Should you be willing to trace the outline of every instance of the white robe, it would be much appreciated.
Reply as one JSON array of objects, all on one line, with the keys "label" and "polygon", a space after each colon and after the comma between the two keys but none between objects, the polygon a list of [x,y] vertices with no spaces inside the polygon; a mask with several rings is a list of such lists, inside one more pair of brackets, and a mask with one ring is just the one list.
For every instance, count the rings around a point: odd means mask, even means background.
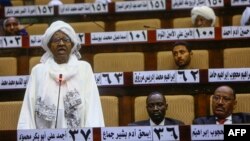
[{"label": "white robe", "polygon": [[[19,119],[17,129],[30,129],[51,128],[59,128],[92,127],[104,127],[104,122],[102,109],[98,90],[93,73],[91,66],[87,62],[83,61],[79,61],[76,57],[72,55],[69,60],[68,64],[59,64],[55,63],[53,58],[48,59],[45,63],[41,63],[37,65],[33,68],[29,79],[24,98],[23,103],[21,110]],[[60,94],[58,115],[56,117],[59,92],[59,74],[62,74],[63,81],[62,81],[60,89]],[[57,120],[57,126],[55,127],[55,123]]]}]

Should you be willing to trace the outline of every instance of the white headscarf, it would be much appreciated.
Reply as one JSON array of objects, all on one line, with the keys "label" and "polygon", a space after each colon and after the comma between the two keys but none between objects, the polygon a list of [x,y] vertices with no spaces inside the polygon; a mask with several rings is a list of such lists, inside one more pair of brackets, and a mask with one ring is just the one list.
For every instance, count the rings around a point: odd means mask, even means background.
[{"label": "white headscarf", "polygon": [[192,22],[194,25],[196,17],[199,15],[209,20],[213,20],[212,21],[211,27],[215,25],[216,16],[212,8],[211,8],[207,6],[197,6],[199,7],[195,7],[191,10],[191,14]]},{"label": "white headscarf", "polygon": [[241,26],[245,26],[250,17],[250,7],[246,7],[246,8],[243,13],[241,19]]},{"label": "white headscarf", "polygon": [[63,5],[63,3],[59,0],[52,0],[47,4],[51,6],[58,5]]},{"label": "white headscarf", "polygon": [[80,48],[81,48],[80,41],[76,34],[74,30],[69,24],[62,21],[55,21],[49,26],[42,37],[42,48],[46,51],[44,55],[42,57],[40,61],[40,62],[44,63],[49,59],[47,58],[53,57],[53,55],[50,50],[48,46],[48,44],[51,38],[55,32],[60,30],[61,31],[68,35],[71,40],[74,44],[73,48],[71,50],[71,54],[76,56],[79,60],[81,57],[81,56],[79,52]]}]

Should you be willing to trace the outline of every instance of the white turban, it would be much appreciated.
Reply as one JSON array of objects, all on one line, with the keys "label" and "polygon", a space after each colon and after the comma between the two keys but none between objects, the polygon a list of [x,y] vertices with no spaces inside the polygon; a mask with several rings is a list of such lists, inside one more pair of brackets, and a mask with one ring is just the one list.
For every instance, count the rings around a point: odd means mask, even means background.
[{"label": "white turban", "polygon": [[79,60],[81,57],[79,51],[81,47],[79,39],[74,30],[69,24],[62,21],[55,21],[49,26],[42,37],[42,47],[46,52],[42,57],[40,61],[40,62],[44,63],[49,59],[47,58],[53,57],[53,55],[50,50],[48,46],[48,44],[51,38],[55,32],[60,30],[61,31],[68,35],[71,40],[74,44],[73,48],[71,50],[71,55],[75,55]]},{"label": "white turban", "polygon": [[211,27],[215,25],[216,17],[215,13],[214,13],[213,9],[207,6],[197,6],[199,7],[195,7],[191,10],[191,14],[192,22],[194,25],[196,17],[199,15],[203,17],[208,20],[212,20],[212,22]]},{"label": "white turban", "polygon": [[245,26],[249,19],[250,15],[250,7],[246,7],[246,8],[243,13],[241,19],[241,26]]}]

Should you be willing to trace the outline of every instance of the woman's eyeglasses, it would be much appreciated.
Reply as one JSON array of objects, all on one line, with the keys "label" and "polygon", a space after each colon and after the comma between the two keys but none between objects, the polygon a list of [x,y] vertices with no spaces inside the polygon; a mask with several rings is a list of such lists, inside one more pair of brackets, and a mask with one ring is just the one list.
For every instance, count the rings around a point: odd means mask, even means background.
[{"label": "woman's eyeglasses", "polygon": [[62,40],[63,43],[71,43],[71,39],[67,37],[63,37],[65,38],[52,38],[51,41],[53,43],[59,44]]}]

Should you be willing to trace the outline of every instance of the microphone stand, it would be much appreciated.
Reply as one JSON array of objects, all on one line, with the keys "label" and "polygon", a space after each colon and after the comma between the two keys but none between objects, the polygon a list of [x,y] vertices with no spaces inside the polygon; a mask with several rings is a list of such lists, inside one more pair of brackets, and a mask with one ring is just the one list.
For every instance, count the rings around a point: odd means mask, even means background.
[{"label": "microphone stand", "polygon": [[58,96],[57,109],[56,117],[55,126],[55,130],[57,127],[57,123],[58,113],[59,107],[60,93],[61,86],[62,78],[62,74],[59,74],[59,89]]}]

